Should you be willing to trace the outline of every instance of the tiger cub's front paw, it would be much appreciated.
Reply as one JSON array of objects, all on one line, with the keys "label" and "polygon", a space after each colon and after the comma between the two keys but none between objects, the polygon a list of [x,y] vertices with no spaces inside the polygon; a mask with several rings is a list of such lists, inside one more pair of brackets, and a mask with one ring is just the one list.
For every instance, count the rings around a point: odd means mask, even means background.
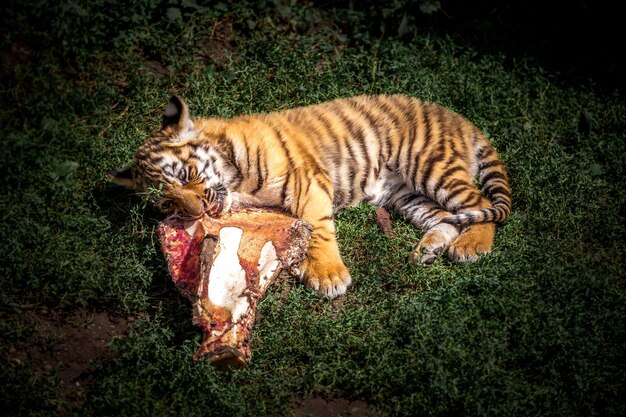
[{"label": "tiger cub's front paw", "polygon": [[351,282],[351,278],[348,270],[341,260],[326,261],[309,256],[304,262],[301,268],[302,276],[302,281],[308,286],[318,291],[323,295],[331,299],[344,294]]},{"label": "tiger cub's front paw", "polygon": [[439,253],[447,249],[451,243],[459,234],[456,228],[452,225],[440,223],[427,231],[419,242],[416,248],[409,257],[410,262],[414,264],[419,264],[428,266],[432,264]]}]

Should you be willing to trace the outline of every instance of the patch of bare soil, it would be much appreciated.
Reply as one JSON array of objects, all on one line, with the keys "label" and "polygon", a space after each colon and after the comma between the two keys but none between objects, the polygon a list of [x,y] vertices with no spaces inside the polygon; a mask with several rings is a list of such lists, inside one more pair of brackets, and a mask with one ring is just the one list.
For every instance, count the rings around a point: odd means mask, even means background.
[{"label": "patch of bare soil", "polygon": [[218,69],[223,69],[229,66],[234,59],[236,49],[234,35],[233,24],[232,20],[223,20],[215,22],[208,34],[201,39],[201,50],[200,57],[203,62],[212,61]]},{"label": "patch of bare soil", "polygon": [[376,415],[365,402],[359,400],[351,401],[344,399],[333,399],[327,400],[320,398],[310,398],[302,401],[296,405],[291,414],[292,417],[375,417]]},{"label": "patch of bare soil", "polygon": [[25,314],[21,319],[25,325],[32,326],[34,331],[27,344],[11,348],[7,358],[16,366],[23,366],[28,360],[32,365],[35,373],[41,377],[56,375],[60,380],[59,394],[71,402],[76,401],[86,393],[92,381],[90,372],[95,361],[111,357],[113,353],[109,345],[113,338],[122,336],[132,318],[121,318],[106,312],[91,312],[80,310],[70,315],[56,313],[48,309],[33,313]]},{"label": "patch of bare soil", "polygon": [[143,72],[151,74],[154,78],[158,80],[169,73],[169,69],[160,62],[156,60],[145,60],[143,63],[142,70]]}]

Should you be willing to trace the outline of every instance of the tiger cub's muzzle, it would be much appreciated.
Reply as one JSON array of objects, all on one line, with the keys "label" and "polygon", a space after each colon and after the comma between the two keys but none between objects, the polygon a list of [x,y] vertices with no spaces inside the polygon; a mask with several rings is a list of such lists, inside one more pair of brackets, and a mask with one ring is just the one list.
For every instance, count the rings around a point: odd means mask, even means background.
[{"label": "tiger cub's muzzle", "polygon": [[172,188],[166,191],[162,198],[157,201],[155,205],[157,209],[166,214],[176,214],[184,216],[197,217],[206,214],[210,216],[216,216],[229,210],[231,205],[231,197],[225,187],[219,186],[205,190],[202,184],[189,187],[187,186]]}]

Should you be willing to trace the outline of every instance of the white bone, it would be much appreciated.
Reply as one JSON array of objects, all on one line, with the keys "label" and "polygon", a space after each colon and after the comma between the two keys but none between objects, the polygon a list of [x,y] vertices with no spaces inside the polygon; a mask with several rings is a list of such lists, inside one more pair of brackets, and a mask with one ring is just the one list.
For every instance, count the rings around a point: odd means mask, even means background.
[{"label": "white bone", "polygon": [[273,277],[276,270],[279,266],[279,262],[275,247],[274,246],[271,241],[266,242],[261,251],[258,264],[259,276],[259,290],[264,291],[266,287],[269,282],[268,280]]},{"label": "white bone", "polygon": [[243,295],[244,291],[247,287],[246,282],[246,273],[239,263],[239,259],[237,254],[243,233],[242,229],[235,227],[225,227],[220,230],[219,252],[211,267],[208,292],[209,299],[214,305],[228,309],[232,315],[232,321],[235,322],[247,312],[249,306],[247,297]]}]

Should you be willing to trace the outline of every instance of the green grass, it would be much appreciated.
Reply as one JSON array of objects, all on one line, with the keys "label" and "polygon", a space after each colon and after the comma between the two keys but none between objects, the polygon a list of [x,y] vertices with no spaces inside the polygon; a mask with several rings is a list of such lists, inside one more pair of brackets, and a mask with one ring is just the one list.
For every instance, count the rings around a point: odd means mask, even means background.
[{"label": "green grass", "polygon": [[[626,414],[624,255],[626,104],[621,95],[596,91],[592,82],[573,86],[528,57],[517,57],[513,66],[505,52],[481,53],[459,39],[418,30],[401,39],[358,31],[367,24],[365,15],[342,9],[321,11],[312,7],[214,3],[205,9],[192,2],[139,1],[123,6],[103,0],[83,9],[70,1],[52,10],[12,3],[3,13],[0,122],[2,129],[1,185],[0,304],[1,407],[16,415],[213,415],[240,416],[288,415],[292,402],[313,396],[364,400],[382,416],[465,415],[617,416]],[[408,266],[405,259],[422,233],[395,216],[395,237],[384,237],[374,222],[374,210],[366,205],[344,211],[336,218],[341,249],[354,281],[342,304],[325,301],[293,279],[276,285],[258,307],[262,315],[253,332],[253,359],[249,368],[224,374],[190,358],[200,342],[200,330],[191,325],[191,308],[170,283],[154,230],[159,218],[139,199],[105,181],[106,171],[129,163],[138,144],[159,125],[160,115],[172,91],[187,99],[194,114],[233,115],[284,108],[362,93],[405,93],[440,103],[463,114],[487,132],[509,169],[514,202],[511,219],[497,230],[494,251],[475,264],[454,264],[440,257],[430,269]],[[59,393],[59,378],[39,376],[30,361],[18,366],[6,360],[11,347],[28,345],[30,328],[19,320],[21,315],[45,308],[61,312],[104,309],[138,317],[125,336],[112,342],[116,356],[96,362],[86,402],[75,409]],[[578,130],[579,117],[585,111],[593,117],[590,134]],[[231,52],[213,63],[207,53],[211,44]],[[165,70],[154,75],[145,62],[158,61]],[[222,28],[233,23],[232,35]]]}]

